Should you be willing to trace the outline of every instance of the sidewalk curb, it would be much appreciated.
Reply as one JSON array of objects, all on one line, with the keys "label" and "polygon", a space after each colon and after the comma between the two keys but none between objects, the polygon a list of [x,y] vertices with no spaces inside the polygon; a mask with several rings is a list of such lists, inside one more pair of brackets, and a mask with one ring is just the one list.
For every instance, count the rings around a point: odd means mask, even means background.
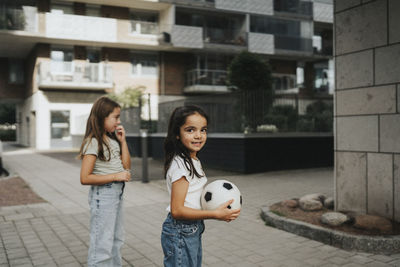
[{"label": "sidewalk curb", "polygon": [[379,254],[395,254],[400,252],[400,235],[392,236],[376,236],[356,235],[344,233],[303,222],[279,216],[271,212],[268,207],[265,206],[261,208],[261,218],[265,221],[267,225],[317,241],[336,247],[347,250],[353,250],[361,252],[365,252]]}]

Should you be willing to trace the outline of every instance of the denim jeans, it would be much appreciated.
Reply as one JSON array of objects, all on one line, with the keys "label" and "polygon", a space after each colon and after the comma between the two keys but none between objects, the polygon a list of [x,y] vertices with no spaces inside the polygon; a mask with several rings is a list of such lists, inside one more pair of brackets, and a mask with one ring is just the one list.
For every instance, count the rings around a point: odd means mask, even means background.
[{"label": "denim jeans", "polygon": [[91,186],[89,193],[89,201],[91,218],[90,219],[90,243],[88,255],[88,267],[98,267],[102,266],[106,267],[122,266],[120,249],[124,241],[123,220],[123,201],[122,196],[124,184],[122,183],[111,183],[99,186]]},{"label": "denim jeans", "polygon": [[175,220],[169,213],[162,226],[161,243],[164,254],[164,267],[200,267],[202,263],[202,248],[201,237],[204,230],[204,224],[203,220]]}]

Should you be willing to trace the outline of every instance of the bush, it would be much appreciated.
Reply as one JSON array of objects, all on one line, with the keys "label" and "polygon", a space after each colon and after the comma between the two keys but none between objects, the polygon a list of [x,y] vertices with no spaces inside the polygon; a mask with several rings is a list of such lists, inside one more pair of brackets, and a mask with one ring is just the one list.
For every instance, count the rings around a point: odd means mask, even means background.
[{"label": "bush", "polygon": [[309,105],[306,110],[307,115],[313,119],[314,125],[314,130],[312,131],[319,132],[329,132],[333,130],[333,104],[329,103],[329,104],[319,100]]},{"label": "bush", "polygon": [[16,130],[14,129],[0,129],[0,140],[3,141],[16,141]]},{"label": "bush", "polygon": [[264,118],[264,123],[267,124],[271,124],[276,125],[280,132],[285,131],[296,131],[296,126],[298,118],[297,111],[293,106],[289,105],[277,105],[279,106],[274,106],[269,114],[267,114]]},{"label": "bush", "polygon": [[297,122],[297,131],[302,132],[312,132],[314,129],[314,124],[313,119],[307,116],[301,116]]}]

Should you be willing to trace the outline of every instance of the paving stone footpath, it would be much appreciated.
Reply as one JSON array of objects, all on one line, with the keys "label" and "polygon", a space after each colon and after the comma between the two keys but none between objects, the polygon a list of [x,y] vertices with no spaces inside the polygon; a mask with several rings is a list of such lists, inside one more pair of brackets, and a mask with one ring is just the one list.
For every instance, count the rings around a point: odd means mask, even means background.
[{"label": "paving stone footpath", "polygon": [[[245,175],[210,170],[209,181],[220,179],[230,180],[238,186],[243,196],[243,207],[239,220],[229,223],[207,220],[205,233],[203,237],[203,266],[222,267],[231,266],[344,266],[348,267],[363,266],[400,266],[400,254],[378,255],[346,251],[266,226],[260,217],[260,207],[286,199],[310,193],[322,193],[329,196],[333,194],[333,169],[312,169],[307,170],[283,171]],[[45,155],[29,149],[15,149],[9,146],[4,153],[4,164],[12,174],[17,174],[25,180],[37,194],[48,202],[44,203],[0,208],[0,267],[11,266],[86,266],[86,261],[89,237],[89,215],[87,199],[88,187],[80,185],[79,178],[80,165],[57,156]],[[137,180],[127,183],[125,191],[125,218],[126,242],[122,251],[124,266],[146,267],[151,266],[162,266],[162,252],[160,242],[161,225],[166,215],[165,209],[168,202],[168,195],[163,179],[151,179],[150,183],[144,184]],[[150,167],[161,171],[160,162],[151,161]],[[140,164],[140,160],[133,159],[134,166]]]}]

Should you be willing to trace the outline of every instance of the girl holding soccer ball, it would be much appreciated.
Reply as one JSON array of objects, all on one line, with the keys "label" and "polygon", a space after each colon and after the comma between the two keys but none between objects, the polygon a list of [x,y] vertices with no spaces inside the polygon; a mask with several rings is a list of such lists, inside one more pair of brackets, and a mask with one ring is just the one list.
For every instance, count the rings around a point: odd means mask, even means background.
[{"label": "girl holding soccer ball", "polygon": [[176,108],[171,115],[168,127],[168,133],[164,143],[165,157],[164,168],[167,187],[170,197],[170,204],[167,208],[168,214],[162,226],[161,242],[164,254],[164,266],[201,266],[202,254],[201,236],[204,230],[203,219],[215,219],[229,222],[237,218],[240,213],[240,209],[231,210],[228,207],[234,200],[229,200],[214,210],[201,210],[200,196],[207,181],[200,162],[196,155],[203,147],[207,139],[207,133],[208,117],[202,109],[196,106],[185,106]]}]

